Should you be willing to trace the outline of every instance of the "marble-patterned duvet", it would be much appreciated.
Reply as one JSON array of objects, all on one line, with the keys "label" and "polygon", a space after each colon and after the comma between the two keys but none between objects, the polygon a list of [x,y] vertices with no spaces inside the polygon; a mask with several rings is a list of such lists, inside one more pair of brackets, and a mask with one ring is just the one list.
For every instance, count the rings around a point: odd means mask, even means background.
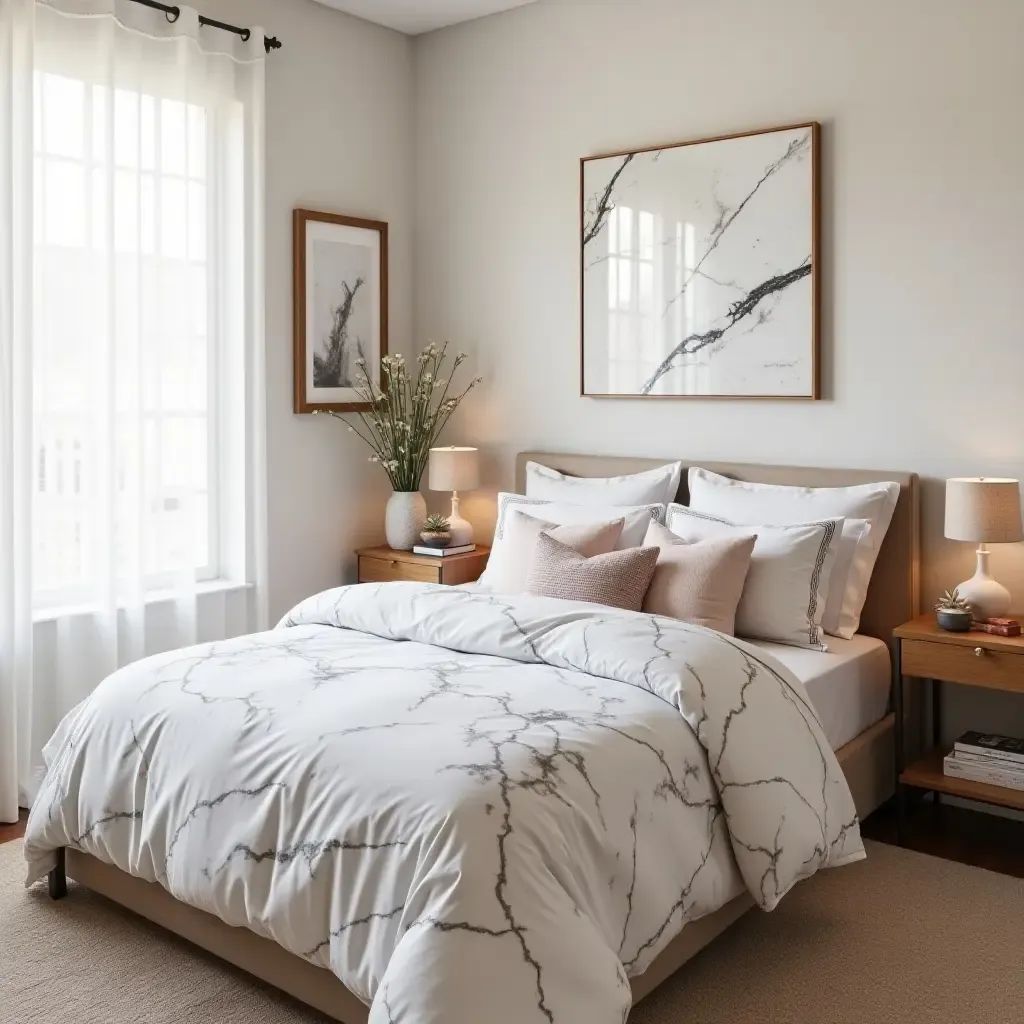
[{"label": "marble-patterned duvet", "polygon": [[373,1024],[620,1023],[630,1009],[629,975],[640,973],[686,923],[717,909],[745,887],[769,910],[799,878],[864,856],[851,794],[801,686],[781,665],[740,641],[665,618],[534,597],[503,597],[421,584],[393,583],[340,588],[301,603],[274,631],[152,657],[114,673],[63,722],[47,749],[49,772],[29,820],[25,848],[30,883],[54,865],[56,848],[70,845],[166,888],[179,899],[257,932],[334,973],[371,1006]]}]

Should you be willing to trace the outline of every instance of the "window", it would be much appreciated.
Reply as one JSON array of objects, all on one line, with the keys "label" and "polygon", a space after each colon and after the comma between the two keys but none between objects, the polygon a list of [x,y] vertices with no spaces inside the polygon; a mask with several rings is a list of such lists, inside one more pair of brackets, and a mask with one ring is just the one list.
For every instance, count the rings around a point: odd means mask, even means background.
[{"label": "window", "polygon": [[201,105],[37,70],[34,101],[33,586],[36,607],[87,601],[100,579],[141,579],[145,590],[162,588],[183,571],[204,580],[220,575],[220,470],[225,457],[219,446],[219,377],[229,339],[225,318],[210,299],[221,293],[223,271],[214,257],[230,247],[222,237],[230,220],[216,201],[222,179],[211,122],[217,114]]},{"label": "window", "polygon": [[642,385],[645,366],[652,361],[657,362],[651,345],[654,334],[652,318],[655,314],[655,217],[652,213],[619,205],[612,211],[608,223],[609,378],[610,390],[615,393],[635,392]]},{"label": "window", "polygon": [[[677,343],[694,332],[695,314],[703,284],[695,268],[696,252],[695,226],[688,222],[669,223],[662,216],[620,205],[609,215],[608,228],[609,386],[613,393],[637,393],[654,371]],[[680,361],[661,378],[670,393],[702,393],[707,391],[709,369],[705,357]],[[663,320],[668,330],[659,330],[658,320]]]}]

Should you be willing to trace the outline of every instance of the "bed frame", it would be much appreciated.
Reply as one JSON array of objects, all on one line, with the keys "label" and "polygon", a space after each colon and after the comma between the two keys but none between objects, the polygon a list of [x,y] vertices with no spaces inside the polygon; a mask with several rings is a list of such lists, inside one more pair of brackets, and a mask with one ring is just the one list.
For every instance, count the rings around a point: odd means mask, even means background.
[{"label": "bed frame", "polygon": [[[49,894],[56,900],[67,894],[67,876],[345,1024],[366,1024],[369,1010],[333,973],[310,963],[245,928],[229,926],[215,916],[174,899],[163,887],[129,875],[71,847],[58,851],[58,863],[49,876]],[[861,632],[890,643],[893,629],[919,613],[919,506],[917,476],[905,473],[730,464],[703,462],[695,463],[713,471],[743,481],[818,487],[896,481],[901,485],[899,501],[876,564],[861,621]],[[894,787],[894,717],[891,713],[836,752],[848,780],[860,817],[865,817],[892,795]],[[630,979],[634,1004],[652,991],[754,905],[747,893],[700,920],[687,925],[640,976]],[[522,453],[516,458],[516,489],[523,492],[527,460],[573,475],[587,477],[628,474],[664,465],[666,460],[548,453]],[[688,501],[685,472],[677,500]]]}]

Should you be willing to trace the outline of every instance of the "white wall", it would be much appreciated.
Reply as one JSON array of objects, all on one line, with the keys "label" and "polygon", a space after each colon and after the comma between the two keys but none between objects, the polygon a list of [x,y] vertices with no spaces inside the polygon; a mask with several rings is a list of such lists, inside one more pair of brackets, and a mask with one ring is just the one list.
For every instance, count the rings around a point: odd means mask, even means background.
[{"label": "white wall", "polygon": [[[450,432],[455,440],[488,447],[490,484],[510,486],[513,454],[525,448],[917,471],[924,478],[924,578],[926,598],[972,574],[971,547],[942,540],[942,478],[964,474],[1024,476],[1024,401],[1020,301],[1024,276],[1024,132],[1019,130],[1024,88],[1024,5],[1017,0],[694,0],[575,3],[544,1],[418,39],[415,50],[416,202],[416,325],[421,336],[447,337],[471,351],[485,384]],[[581,399],[578,394],[578,159],[585,155],[809,120],[823,123],[824,402],[732,402]],[[1024,544],[995,549],[992,565],[1024,605]],[[969,692],[973,723],[1006,726],[1003,709],[1015,710],[1024,730],[1024,707]],[[478,495],[471,510],[483,528],[491,522],[491,503]]]},{"label": "white wall", "polygon": [[284,44],[267,57],[266,291],[268,500],[270,620],[274,621],[302,597],[353,579],[355,545],[380,542],[387,481],[341,423],[321,416],[292,414],[292,209],[302,207],[380,219],[389,222],[390,277],[389,332],[393,351],[407,346],[412,324],[412,41],[407,37],[307,0],[191,0],[201,13],[238,25],[260,24]]}]

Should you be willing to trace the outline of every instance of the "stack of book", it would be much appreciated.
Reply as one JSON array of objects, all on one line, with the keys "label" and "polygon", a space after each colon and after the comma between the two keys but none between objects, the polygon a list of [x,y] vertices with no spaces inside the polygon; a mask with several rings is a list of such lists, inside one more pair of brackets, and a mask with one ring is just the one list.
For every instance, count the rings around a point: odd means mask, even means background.
[{"label": "stack of book", "polygon": [[951,776],[1016,790],[1024,791],[1024,740],[997,734],[986,734],[974,731],[967,731],[954,743],[954,750],[944,758],[944,775]]},{"label": "stack of book", "polygon": [[444,547],[446,548],[439,548],[422,545],[415,545],[413,548],[413,553],[438,557],[443,557],[472,552],[476,550],[475,542],[470,544]]}]

